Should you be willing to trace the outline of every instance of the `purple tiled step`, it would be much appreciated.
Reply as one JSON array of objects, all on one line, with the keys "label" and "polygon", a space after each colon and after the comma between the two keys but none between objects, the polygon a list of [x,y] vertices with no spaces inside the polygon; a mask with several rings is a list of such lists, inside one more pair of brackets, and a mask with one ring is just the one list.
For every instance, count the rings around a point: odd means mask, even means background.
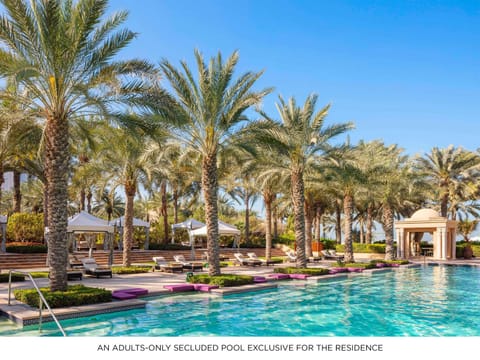
[{"label": "purple tiled step", "polygon": [[180,292],[193,291],[195,290],[194,285],[188,284],[174,284],[170,285],[164,285],[164,288],[167,289],[172,292]]},{"label": "purple tiled step", "polygon": [[120,291],[115,291],[112,293],[112,297],[119,300],[124,300],[133,299],[137,297],[135,294],[132,294]]},{"label": "purple tiled step", "polygon": [[123,292],[136,295],[137,296],[144,295],[148,294],[148,290],[143,288],[129,288],[125,289],[122,289],[118,291]]},{"label": "purple tiled step", "polygon": [[281,280],[290,279],[290,278],[289,274],[275,273],[277,274],[270,274],[269,277],[276,280]]},{"label": "purple tiled step", "polygon": [[194,290],[199,291],[206,292],[208,292],[212,289],[216,289],[220,287],[218,285],[202,284],[193,284],[194,288]]},{"label": "purple tiled step", "polygon": [[329,274],[333,274],[342,273],[348,272],[348,269],[346,268],[336,267],[334,268],[330,268],[329,270]]},{"label": "purple tiled step", "polygon": [[307,274],[289,274],[289,277],[292,279],[302,280],[306,280],[306,279],[311,276]]}]

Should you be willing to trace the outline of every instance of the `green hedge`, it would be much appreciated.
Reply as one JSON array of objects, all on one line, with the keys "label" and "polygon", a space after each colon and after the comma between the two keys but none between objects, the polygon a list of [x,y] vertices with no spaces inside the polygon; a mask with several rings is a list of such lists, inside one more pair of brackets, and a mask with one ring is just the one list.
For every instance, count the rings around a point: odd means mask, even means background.
[{"label": "green hedge", "polygon": [[[12,282],[16,282],[25,281],[25,279],[24,275],[12,273],[12,278],[11,276]],[[7,273],[0,273],[0,283],[7,283],[9,280],[9,274]]]},{"label": "green hedge", "polygon": [[[353,243],[353,252],[356,253],[372,253],[385,254],[385,249],[386,245],[384,244],[367,244]],[[345,252],[345,248],[343,244],[339,245],[336,245],[336,250],[339,252]]]},{"label": "green hedge", "polygon": [[208,284],[217,285],[221,287],[225,287],[238,286],[249,284],[253,284],[253,276],[245,275],[225,274],[213,276],[206,274],[195,274],[191,276],[187,276],[187,281],[191,283],[198,284]]},{"label": "green hedge", "polygon": [[355,268],[371,269],[376,268],[376,264],[374,263],[347,263],[339,265],[340,267]]},{"label": "green hedge", "polygon": [[[271,257],[269,261],[272,264],[280,264],[284,262],[284,258],[282,257]],[[266,258],[264,257],[258,257],[261,259],[266,260]]]},{"label": "green hedge", "polygon": [[11,253],[19,253],[23,254],[32,253],[47,253],[48,249],[46,245],[41,244],[37,243],[10,243],[6,245],[6,252]]},{"label": "green hedge", "polygon": [[44,232],[44,225],[43,214],[21,213],[14,213],[8,218],[7,229],[6,235],[8,240],[18,242],[32,242],[39,241],[43,240]]},{"label": "green hedge", "polygon": [[168,244],[162,243],[150,243],[149,246],[149,250],[189,250],[192,248],[189,246],[187,246],[179,244],[175,244],[167,243]]},{"label": "green hedge", "polygon": [[[112,292],[104,289],[86,287],[83,285],[68,286],[68,290],[64,292],[58,291],[52,292],[47,288],[40,288],[41,291],[51,308],[55,308],[76,306],[108,302],[112,301]],[[39,302],[39,295],[35,289],[14,289],[14,295],[16,299],[33,307],[38,308]]]},{"label": "green hedge", "polygon": [[403,265],[411,263],[407,260],[382,260],[376,259],[370,261],[371,264],[375,264],[376,265],[377,263],[392,264],[396,264]]},{"label": "green hedge", "polygon": [[329,274],[329,270],[324,268],[304,268],[288,267],[284,267],[282,268],[275,268],[274,271],[275,273],[292,274],[305,274],[314,276],[323,275]]},{"label": "green hedge", "polygon": [[130,274],[147,273],[151,271],[153,267],[145,266],[131,266],[127,267],[119,266],[118,267],[114,266],[113,268],[112,266],[112,273],[115,274]]}]

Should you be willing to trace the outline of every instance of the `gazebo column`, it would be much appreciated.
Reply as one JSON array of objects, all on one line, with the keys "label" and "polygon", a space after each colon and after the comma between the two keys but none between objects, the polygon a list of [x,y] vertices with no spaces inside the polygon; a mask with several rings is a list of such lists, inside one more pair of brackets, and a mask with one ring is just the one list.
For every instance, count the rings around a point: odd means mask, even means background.
[{"label": "gazebo column", "polygon": [[404,241],[403,236],[404,230],[400,228],[398,228],[396,229],[397,241],[397,258],[401,259],[405,258],[404,247]]},{"label": "gazebo column", "polygon": [[451,236],[452,250],[452,260],[455,260],[456,258],[456,228],[452,228],[450,231]]},{"label": "gazebo column", "polygon": [[447,260],[447,243],[446,228],[440,228],[440,235],[442,250],[442,254],[441,259],[443,260]]}]

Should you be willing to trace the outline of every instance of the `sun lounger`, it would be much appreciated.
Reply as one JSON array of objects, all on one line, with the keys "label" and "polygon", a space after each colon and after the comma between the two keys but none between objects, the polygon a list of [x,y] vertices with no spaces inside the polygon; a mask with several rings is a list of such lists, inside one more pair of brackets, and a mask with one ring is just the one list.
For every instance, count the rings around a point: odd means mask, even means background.
[{"label": "sun lounger", "polygon": [[164,257],[160,256],[152,258],[155,263],[155,269],[166,272],[172,272],[170,273],[179,272],[183,272],[183,266],[182,264],[174,263],[170,263],[166,261]]},{"label": "sun lounger", "polygon": [[108,276],[108,277],[112,278],[112,271],[110,268],[102,267],[98,266],[94,258],[83,258],[81,260],[86,274],[89,275],[97,277],[97,278],[102,277]]},{"label": "sun lounger", "polygon": [[83,275],[82,271],[78,270],[68,270],[67,273],[67,280],[69,281],[78,280],[82,280],[83,276]]},{"label": "sun lounger", "polygon": [[259,266],[263,263],[259,260],[257,260],[245,257],[243,254],[239,253],[235,253],[234,256],[236,261],[239,265],[246,266]]},{"label": "sun lounger", "polygon": [[287,251],[286,254],[289,261],[290,262],[296,262],[297,258],[297,257],[294,251],[290,250],[291,251]]},{"label": "sun lounger", "polygon": [[183,270],[184,269],[191,271],[195,271],[198,270],[202,271],[203,269],[203,263],[199,262],[190,262],[185,259],[184,255],[174,255],[174,259],[175,261],[183,266]]},{"label": "sun lounger", "polygon": [[256,254],[252,252],[248,252],[250,253],[247,253],[248,258],[253,260],[260,261],[262,265],[266,265],[267,266],[275,263],[274,261],[270,260],[262,259],[258,258]]},{"label": "sun lounger", "polygon": [[321,251],[323,259],[328,260],[343,260],[345,256],[341,255],[337,255],[335,250],[323,250]]}]

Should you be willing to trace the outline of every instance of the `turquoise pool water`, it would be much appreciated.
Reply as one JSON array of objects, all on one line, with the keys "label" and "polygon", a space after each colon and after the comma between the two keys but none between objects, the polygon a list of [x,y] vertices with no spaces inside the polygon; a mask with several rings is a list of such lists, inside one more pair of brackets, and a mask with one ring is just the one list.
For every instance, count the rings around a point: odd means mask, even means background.
[{"label": "turquoise pool water", "polygon": [[[480,336],[480,267],[429,266],[427,267],[406,269],[325,281],[316,283],[294,282],[283,283],[278,289],[220,297],[206,294],[150,298],[146,309],[129,311],[61,321],[68,336]],[[37,325],[19,329],[3,319],[0,323],[0,336],[38,336]],[[44,335],[59,336],[53,323],[44,324]]]}]

